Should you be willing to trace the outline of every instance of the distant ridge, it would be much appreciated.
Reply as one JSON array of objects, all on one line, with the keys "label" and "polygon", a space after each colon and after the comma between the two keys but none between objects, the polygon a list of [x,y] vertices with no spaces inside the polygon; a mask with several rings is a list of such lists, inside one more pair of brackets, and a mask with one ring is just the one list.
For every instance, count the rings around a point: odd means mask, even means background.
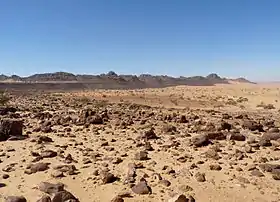
[{"label": "distant ridge", "polygon": [[[163,75],[157,75],[143,74],[138,76],[134,75],[119,75],[112,71],[111,71],[106,74],[94,75],[90,75],[74,74],[66,72],[60,72],[48,73],[36,74],[29,76],[25,77],[21,77],[16,75],[8,76],[4,75],[0,75],[0,88],[5,88],[9,89],[22,90],[34,89],[43,90],[71,90],[94,89],[126,89],[149,88],[160,88],[165,87],[182,85],[197,86],[211,86],[217,84],[230,84],[229,81],[233,81],[225,78],[221,78],[221,77],[214,73],[210,74],[205,77],[201,76],[183,77],[185,76],[178,77],[174,77]],[[246,83],[253,83],[243,78],[239,78],[235,80],[236,81]]]},{"label": "distant ridge", "polygon": [[242,77],[235,79],[228,79],[226,80],[240,83],[244,83],[257,84],[254,82],[252,82]]}]

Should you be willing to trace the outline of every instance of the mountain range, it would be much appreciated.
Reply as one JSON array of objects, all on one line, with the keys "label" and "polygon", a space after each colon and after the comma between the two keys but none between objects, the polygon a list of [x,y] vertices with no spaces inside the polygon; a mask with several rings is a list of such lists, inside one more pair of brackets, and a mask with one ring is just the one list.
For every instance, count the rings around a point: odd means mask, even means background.
[{"label": "mountain range", "polygon": [[60,72],[50,73],[36,74],[26,77],[21,77],[16,75],[8,76],[1,74],[0,77],[0,89],[27,90],[31,89],[34,90],[71,90],[94,89],[126,89],[149,88],[160,88],[165,87],[182,85],[197,86],[211,86],[217,84],[229,84],[232,82],[253,83],[244,78],[231,79],[223,78],[214,73],[210,74],[206,77],[200,76],[186,77],[182,76],[178,77],[174,77],[163,75],[156,76],[148,74],[142,74],[138,76],[134,75],[119,75],[112,71],[111,71],[106,74],[94,75],[86,75],[74,74],[66,72]]}]

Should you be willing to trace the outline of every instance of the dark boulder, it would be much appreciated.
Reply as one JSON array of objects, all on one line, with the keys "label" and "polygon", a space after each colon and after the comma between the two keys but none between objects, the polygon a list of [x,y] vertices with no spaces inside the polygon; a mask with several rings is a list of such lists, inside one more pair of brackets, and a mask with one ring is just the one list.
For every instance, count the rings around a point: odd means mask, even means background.
[{"label": "dark boulder", "polygon": [[203,134],[202,135],[198,135],[193,137],[191,140],[192,144],[197,147],[207,146],[209,143],[209,139],[207,135]]},{"label": "dark boulder", "polygon": [[27,202],[26,198],[22,196],[8,196],[5,201],[6,202]]},{"label": "dark boulder", "polygon": [[258,130],[260,132],[264,132],[263,127],[263,125],[262,124],[255,122],[257,121],[250,120],[246,119],[248,120],[244,120],[242,126],[244,129],[248,129],[252,131],[256,131]]},{"label": "dark boulder", "polygon": [[0,122],[0,141],[5,141],[9,139],[10,137],[17,136],[22,136],[23,125],[23,121],[22,120],[10,119],[1,119]]}]

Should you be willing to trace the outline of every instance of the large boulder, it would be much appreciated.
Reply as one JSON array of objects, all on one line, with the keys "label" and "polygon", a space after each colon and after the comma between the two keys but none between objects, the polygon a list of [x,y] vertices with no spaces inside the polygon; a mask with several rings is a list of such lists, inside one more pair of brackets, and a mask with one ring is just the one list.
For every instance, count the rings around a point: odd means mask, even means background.
[{"label": "large boulder", "polygon": [[1,119],[0,122],[0,141],[5,141],[9,139],[10,137],[17,136],[22,136],[23,125],[23,121],[22,120],[10,119]]},{"label": "large boulder", "polygon": [[263,127],[263,125],[257,122],[252,120],[246,119],[247,120],[243,120],[243,122],[242,126],[244,129],[248,129],[252,131],[256,131],[258,130],[260,132],[264,132]]},{"label": "large boulder", "polygon": [[270,140],[279,140],[280,138],[280,133],[273,133],[267,132],[269,133],[264,133],[261,138],[261,139]]}]

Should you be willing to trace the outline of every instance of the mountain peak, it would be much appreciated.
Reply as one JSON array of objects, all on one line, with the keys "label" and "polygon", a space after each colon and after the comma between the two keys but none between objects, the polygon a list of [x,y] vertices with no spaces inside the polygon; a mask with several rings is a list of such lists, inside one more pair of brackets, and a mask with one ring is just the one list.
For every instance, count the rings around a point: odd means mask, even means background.
[{"label": "mountain peak", "polygon": [[215,73],[212,73],[207,76],[205,77],[208,79],[222,80],[222,78]]}]

